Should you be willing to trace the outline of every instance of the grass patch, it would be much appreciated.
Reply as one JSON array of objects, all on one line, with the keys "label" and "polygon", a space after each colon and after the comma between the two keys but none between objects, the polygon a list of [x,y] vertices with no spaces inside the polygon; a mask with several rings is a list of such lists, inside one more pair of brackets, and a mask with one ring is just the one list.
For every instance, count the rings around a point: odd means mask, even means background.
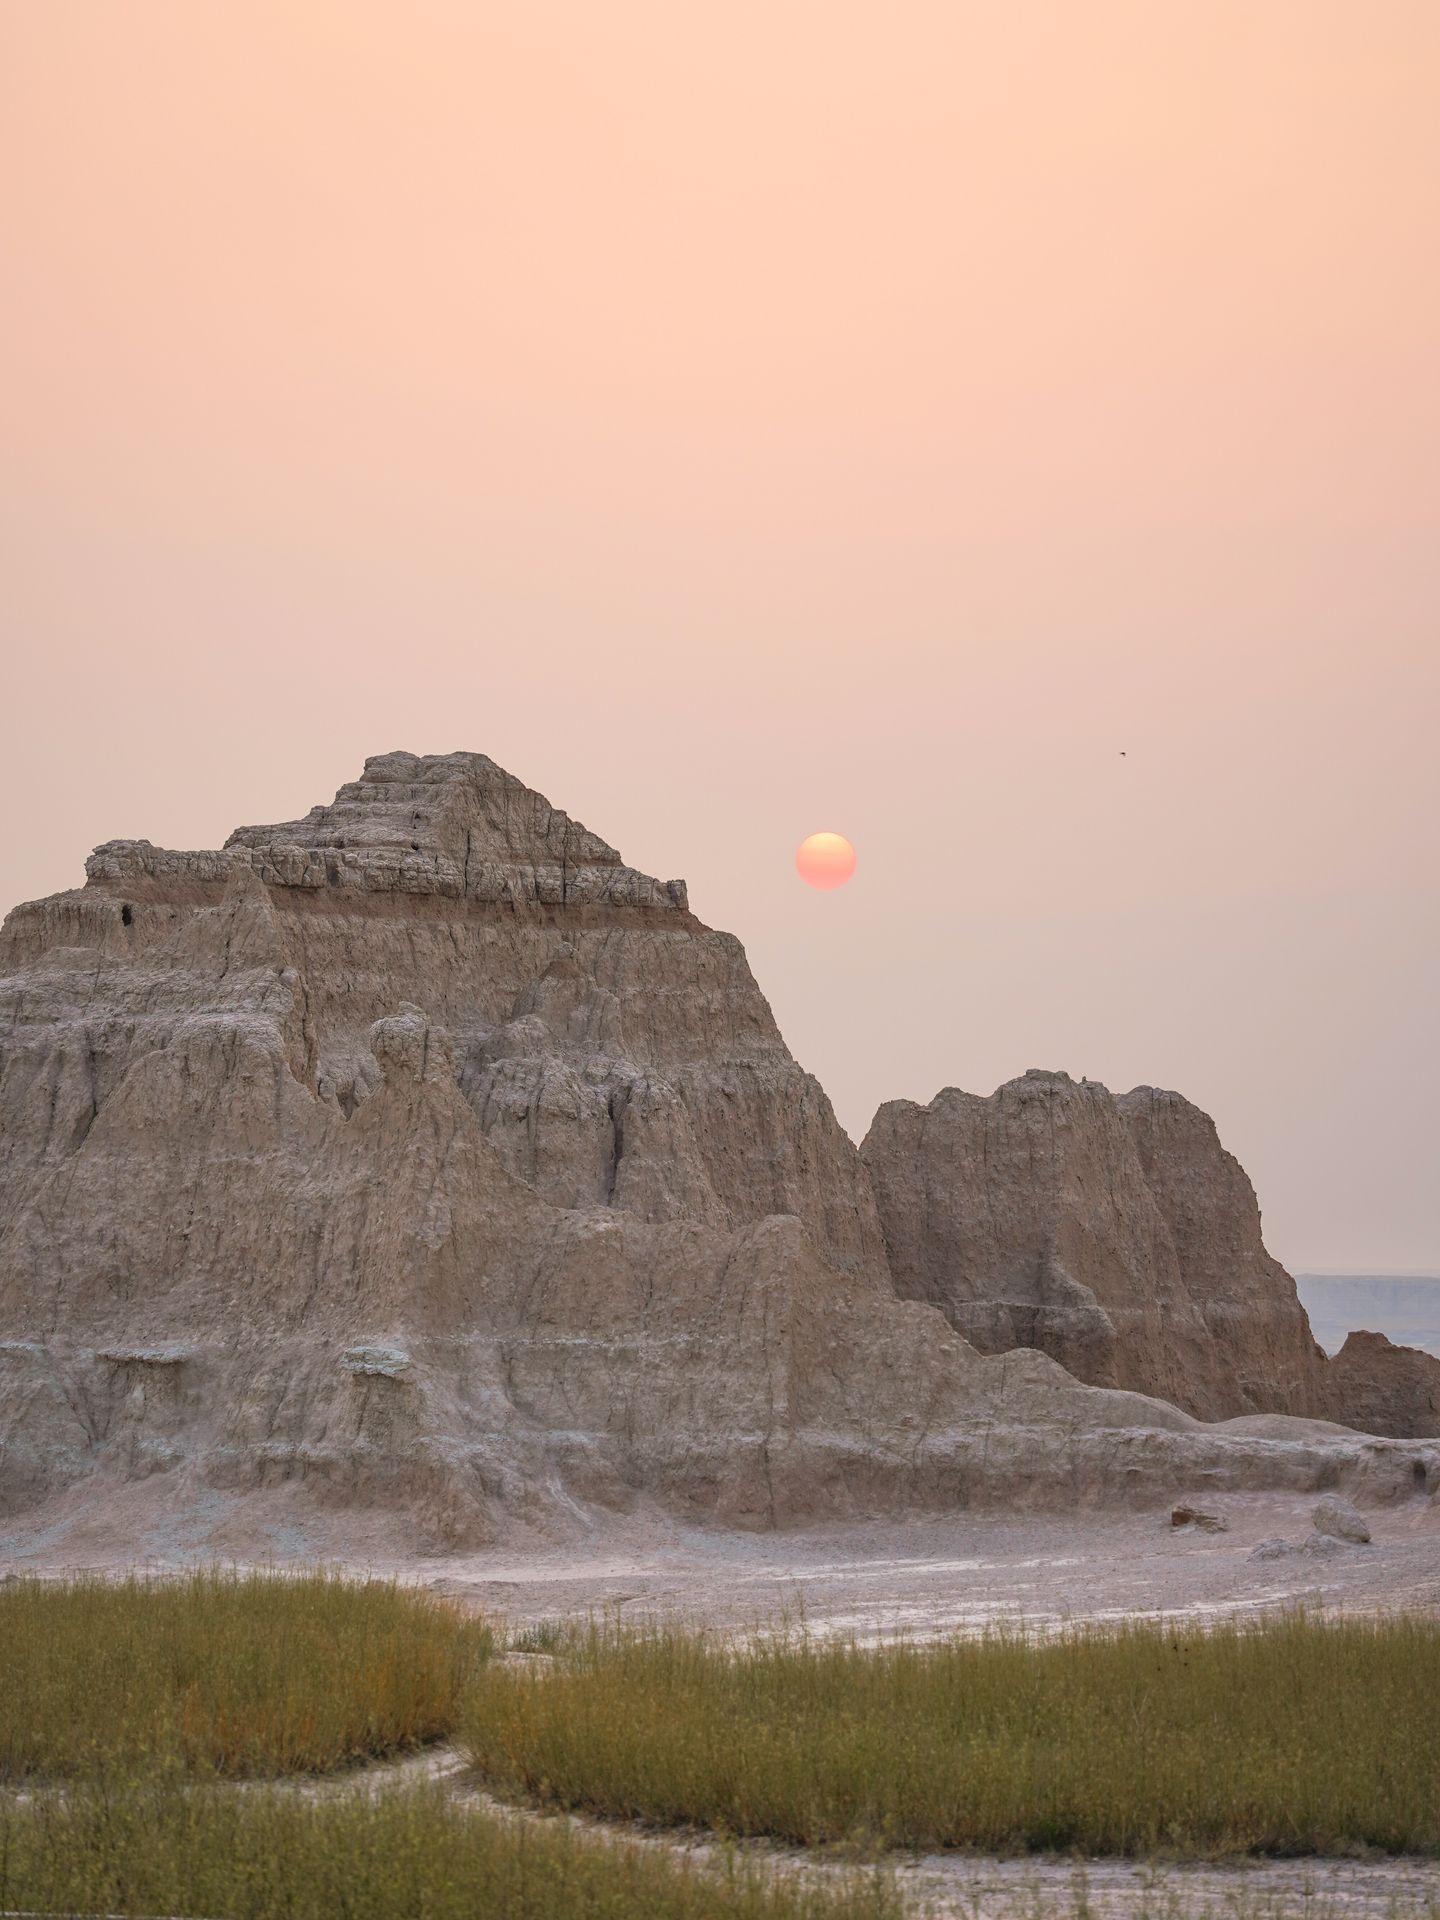
[{"label": "grass patch", "polygon": [[382,1582],[356,1582],[322,1572],[291,1579],[208,1569],[174,1580],[22,1582],[0,1588],[0,1780],[80,1777],[158,1769],[237,1777],[326,1770],[414,1748],[454,1730],[465,1688],[491,1648],[488,1630],[431,1596]]},{"label": "grass patch", "polygon": [[1143,1623],[1040,1643],[1001,1633],[976,1641],[863,1649],[790,1638],[737,1652],[677,1631],[592,1630],[537,1671],[489,1670],[478,1681],[465,1711],[460,1744],[498,1793],[573,1809],[801,1843],[1190,1856],[1440,1851],[1440,1625],[1412,1617],[1358,1622],[1294,1616],[1198,1633]]},{"label": "grass patch", "polygon": [[512,1632],[507,1641],[507,1650],[524,1653],[552,1654],[560,1650],[570,1636],[566,1626],[560,1621],[549,1620],[538,1622]]},{"label": "grass patch", "polygon": [[824,1888],[777,1877],[758,1863],[732,1856],[707,1867],[670,1852],[578,1836],[562,1823],[510,1822],[455,1803],[438,1787],[313,1799],[277,1788],[155,1788],[102,1794],[89,1787],[0,1811],[0,1908],[82,1914],[223,1916],[231,1920],[467,1920],[736,1920],[899,1920],[901,1909],[892,1887],[881,1876],[857,1876]]}]

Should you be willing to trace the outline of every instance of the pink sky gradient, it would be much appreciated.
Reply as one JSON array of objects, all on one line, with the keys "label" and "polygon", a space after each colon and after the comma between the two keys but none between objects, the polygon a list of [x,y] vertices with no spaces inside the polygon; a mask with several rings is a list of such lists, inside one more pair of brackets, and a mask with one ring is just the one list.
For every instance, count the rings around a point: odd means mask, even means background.
[{"label": "pink sky gradient", "polygon": [[[663,877],[686,875],[697,912],[741,935],[788,1038],[858,1137],[880,1099],[991,1086],[1031,1065],[1179,1087],[1207,1108],[1258,1184],[1271,1247],[1291,1265],[1440,1271],[1436,826],[1440,803],[1440,7],[1427,0],[1078,0],[1071,4],[435,0],[0,0],[0,540],[10,821],[0,854],[0,905],[77,882],[87,849],[112,834],[212,846],[237,822],[294,817],[383,749],[483,749]],[[855,841],[857,877],[828,895],[798,881],[793,849],[821,827]]]}]

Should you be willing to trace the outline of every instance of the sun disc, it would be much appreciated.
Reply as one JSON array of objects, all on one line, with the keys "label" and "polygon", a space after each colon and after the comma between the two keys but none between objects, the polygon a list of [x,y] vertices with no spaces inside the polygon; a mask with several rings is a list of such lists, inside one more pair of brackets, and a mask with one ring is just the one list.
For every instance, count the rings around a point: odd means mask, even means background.
[{"label": "sun disc", "polygon": [[853,845],[842,835],[831,832],[818,832],[810,835],[801,842],[796,854],[796,869],[807,885],[820,890],[832,890],[847,883],[856,869],[857,857]]}]

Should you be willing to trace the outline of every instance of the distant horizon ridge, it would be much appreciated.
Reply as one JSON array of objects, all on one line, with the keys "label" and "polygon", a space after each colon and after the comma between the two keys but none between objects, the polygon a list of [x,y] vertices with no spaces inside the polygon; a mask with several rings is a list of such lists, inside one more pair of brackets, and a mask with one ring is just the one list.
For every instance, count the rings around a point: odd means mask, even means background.
[{"label": "distant horizon ridge", "polygon": [[1296,1265],[1291,1270],[1297,1279],[1311,1279],[1429,1281],[1440,1282],[1440,1266],[1433,1268],[1350,1268],[1302,1266]]}]

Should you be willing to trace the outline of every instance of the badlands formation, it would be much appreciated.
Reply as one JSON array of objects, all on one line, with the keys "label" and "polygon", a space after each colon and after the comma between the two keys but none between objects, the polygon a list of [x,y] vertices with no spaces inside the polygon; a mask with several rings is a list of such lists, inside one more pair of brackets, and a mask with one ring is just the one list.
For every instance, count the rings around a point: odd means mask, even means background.
[{"label": "badlands formation", "polygon": [[150,1488],[177,1514],[229,1497],[360,1525],[404,1551],[443,1551],[527,1531],[549,1537],[646,1509],[746,1528],[962,1508],[1153,1504],[1210,1490],[1342,1488],[1378,1499],[1430,1488],[1440,1474],[1435,1362],[1371,1337],[1327,1364],[1284,1272],[1263,1251],[1253,1193],[1206,1118],[1177,1096],[1030,1074],[984,1101],[948,1090],[929,1107],[883,1107],[860,1154],[786,1047],[737,941],[691,914],[683,882],[653,880],[481,754],[391,754],[299,822],[237,830],[220,852],[177,852],[120,840],[95,850],[83,888],[14,909],[0,937],[0,1512],[15,1526],[64,1527]]},{"label": "badlands formation", "polygon": [[1266,1411],[1324,1419],[1372,1433],[1414,1437],[1440,1435],[1440,1360],[1371,1332],[1354,1333],[1332,1361],[1315,1342],[1292,1277],[1265,1250],[1255,1192],[1239,1163],[1223,1149],[1211,1119],[1179,1094],[1142,1086],[1118,1098],[1096,1083],[1033,1070],[984,1099],[947,1087],[926,1107],[900,1100],[882,1106],[860,1151],[879,1207],[894,1285],[903,1297],[933,1302],[974,1347],[992,1353],[1027,1345],[1049,1353],[1081,1380],[1160,1396],[1207,1421]]}]

